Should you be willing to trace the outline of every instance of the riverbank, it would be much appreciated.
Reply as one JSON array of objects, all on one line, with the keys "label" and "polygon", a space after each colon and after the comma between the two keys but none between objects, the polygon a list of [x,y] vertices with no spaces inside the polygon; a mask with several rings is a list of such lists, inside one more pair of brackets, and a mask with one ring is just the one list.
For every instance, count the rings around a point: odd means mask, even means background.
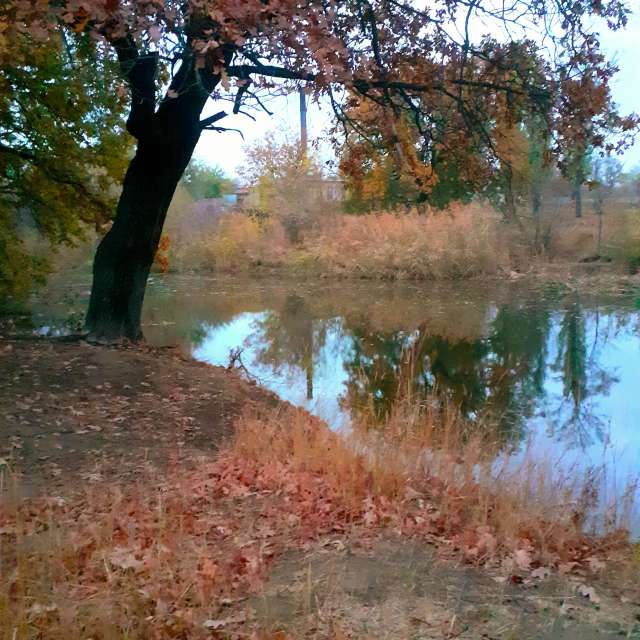
[{"label": "riverbank", "polygon": [[[15,500],[5,482],[1,518],[0,638],[59,637],[106,637],[271,638],[559,638],[587,640],[608,635],[635,638],[639,633],[640,591],[628,544],[621,537],[593,538],[581,535],[563,505],[548,513],[563,513],[564,521],[532,523],[541,504],[530,502],[531,521],[526,526],[520,501],[489,506],[495,491],[452,482],[470,460],[454,438],[456,421],[441,414],[417,438],[394,432],[393,448],[377,461],[363,457],[318,421],[241,379],[235,372],[196,363],[169,350],[135,349],[118,350],[73,343],[38,341],[3,341],[0,346],[3,387],[0,397],[4,433],[12,433],[13,456],[32,497]],[[458,452],[453,464],[433,461],[423,470],[415,466],[415,449],[447,424],[448,444]],[[519,514],[498,530],[505,509]]]},{"label": "riverbank", "polygon": [[[364,215],[349,215],[327,212],[317,213],[293,233],[288,221],[275,212],[263,216],[242,212],[226,215],[201,233],[174,230],[174,241],[162,256],[161,263],[178,272],[193,271],[255,274],[270,271],[285,275],[312,278],[359,278],[376,280],[447,281],[475,278],[508,277],[513,273],[544,273],[549,269],[563,272],[569,267],[598,269],[609,268],[620,274],[636,274],[640,266],[640,210],[627,206],[611,209],[601,236],[597,216],[591,215],[578,219],[568,210],[550,212],[535,224],[526,216],[518,224],[506,223],[496,211],[479,203],[453,206],[450,210],[425,214],[381,212]],[[169,223],[167,234],[171,237],[172,229]]]},{"label": "riverbank", "polygon": [[0,339],[0,415],[1,425],[0,459],[20,472],[20,486],[31,492],[115,478],[134,479],[143,475],[146,465],[163,466],[170,461],[177,463],[217,450],[233,434],[233,422],[244,410],[271,407],[278,403],[276,396],[241,378],[238,372],[197,362],[176,349],[155,349],[150,347],[112,348],[94,346],[82,341],[54,341],[34,338],[16,340]]}]

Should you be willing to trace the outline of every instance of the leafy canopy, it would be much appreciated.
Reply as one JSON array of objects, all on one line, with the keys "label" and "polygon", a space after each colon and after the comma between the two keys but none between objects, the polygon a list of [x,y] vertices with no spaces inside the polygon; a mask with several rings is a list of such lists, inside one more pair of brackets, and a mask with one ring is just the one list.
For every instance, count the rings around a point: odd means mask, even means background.
[{"label": "leafy canopy", "polygon": [[[576,0],[570,3],[551,0],[514,0],[508,4],[487,0],[435,0],[426,4],[404,0],[95,0],[7,0],[0,18],[0,56],[16,57],[12,47],[16,32],[27,32],[42,42],[57,37],[61,25],[111,43],[129,68],[140,56],[155,52],[165,73],[180,81],[171,83],[165,95],[168,100],[189,92],[178,63],[196,66],[196,80],[208,92],[215,88],[220,94],[233,99],[236,113],[245,101],[257,106],[257,90],[273,88],[278,80],[311,82],[317,93],[327,94],[340,115],[344,105],[338,88],[343,87],[387,105],[395,100],[424,115],[432,105],[446,95],[465,117],[464,128],[474,130],[474,113],[482,110],[487,96],[506,95],[509,102],[550,101],[557,103],[557,115],[589,111],[595,122],[603,111],[608,80],[615,69],[603,59],[594,23],[616,29],[626,25],[628,10],[625,0]],[[544,66],[534,74],[513,42],[521,42],[530,48],[545,41]],[[501,35],[477,41],[472,35],[489,31]]]},{"label": "leafy canopy", "polygon": [[112,60],[104,55],[89,37],[72,36],[50,40],[37,47],[29,33],[16,33],[13,42],[14,56],[4,59],[0,87],[0,297],[16,296],[27,293],[32,277],[44,275],[44,262],[35,256],[24,241],[25,234],[43,238],[52,246],[72,242],[82,236],[85,224],[100,226],[108,220],[119,192],[118,186],[124,173],[129,149],[122,116],[125,105],[117,90],[121,82]]},{"label": "leafy canopy", "polygon": [[[500,51],[503,88],[487,82],[487,62],[480,58],[470,59],[461,66],[455,59],[443,62],[443,73],[457,74],[460,82],[455,90],[420,94],[407,101],[403,91],[382,101],[351,92],[341,116],[345,135],[334,138],[339,148],[342,172],[349,178],[352,205],[356,210],[425,201],[437,207],[447,206],[452,200],[467,200],[474,194],[485,194],[510,215],[514,214],[515,200],[536,189],[542,173],[555,161],[565,175],[575,173],[575,159],[587,145],[597,146],[603,153],[621,151],[632,138],[627,134],[637,126],[636,116],[620,117],[611,98],[608,81],[615,71],[598,52],[588,61],[576,56],[575,67],[552,64],[546,51],[532,40],[513,41],[503,47],[494,39],[484,38],[479,45],[489,59]],[[478,93],[478,85],[486,89]]]},{"label": "leafy canopy", "polygon": [[[523,113],[544,116],[560,161],[588,135],[591,146],[610,148],[607,132],[614,130],[624,134],[635,128],[636,119],[620,117],[611,103],[608,84],[616,69],[601,54],[596,27],[623,28],[629,11],[626,0],[513,0],[507,4],[490,0],[434,0],[426,3],[407,0],[58,0],[7,0],[0,14],[0,60],[16,60],[26,55],[16,50],[15,42],[25,34],[49,47],[62,30],[86,34],[97,42],[111,44],[131,89],[132,109],[128,124],[130,132],[140,137],[149,123],[165,126],[173,117],[180,132],[182,114],[194,112],[170,108],[168,104],[193,105],[199,114],[207,95],[231,101],[235,114],[264,107],[263,94],[290,90],[305,82],[313,95],[329,99],[346,140],[358,124],[349,114],[353,98],[378,105],[388,129],[383,135],[403,159],[403,169],[427,193],[439,184],[432,156],[445,150],[474,148],[476,161],[468,167],[454,154],[441,160],[440,179],[445,175],[464,192],[467,179],[490,169],[497,160],[491,125],[497,121],[516,126]],[[201,121],[201,129],[225,130],[217,124],[225,113]],[[424,139],[429,142],[429,154],[419,154]],[[155,94],[162,95],[157,105],[149,80],[155,80]],[[103,70],[95,64],[91,72],[102,79]],[[487,162],[480,161],[482,148],[490,151]],[[618,143],[623,147],[630,139],[623,134]],[[493,33],[479,39],[478,33]]]}]

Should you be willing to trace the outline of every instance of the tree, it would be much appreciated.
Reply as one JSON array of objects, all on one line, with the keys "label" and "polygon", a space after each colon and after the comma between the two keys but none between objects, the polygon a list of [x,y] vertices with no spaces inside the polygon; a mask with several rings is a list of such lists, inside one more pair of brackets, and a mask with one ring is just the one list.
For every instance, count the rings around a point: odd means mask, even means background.
[{"label": "tree", "polygon": [[22,239],[24,230],[33,230],[53,246],[72,243],[82,236],[87,224],[100,227],[109,220],[119,193],[119,185],[125,170],[130,144],[124,129],[124,101],[117,90],[122,87],[117,68],[87,35],[67,34],[38,47],[27,33],[14,44],[12,58],[3,60],[0,85],[0,297],[26,295],[34,277],[44,275],[46,265],[29,251]]},{"label": "tree", "polygon": [[617,139],[610,134],[617,131],[628,132],[637,126],[637,118],[633,117],[624,119],[620,117],[612,100],[608,80],[617,70],[615,66],[605,61],[601,53],[595,56],[580,63],[571,72],[564,69],[559,79],[562,99],[557,114],[557,126],[556,151],[560,158],[559,167],[572,184],[576,218],[582,217],[582,185],[586,182],[591,171],[591,162],[594,151],[619,152],[629,144],[629,137],[623,136]]},{"label": "tree", "polygon": [[618,159],[610,157],[599,157],[593,162],[592,177],[592,188],[594,192],[594,208],[595,212],[598,217],[598,227],[596,256],[601,257],[604,207],[605,201],[609,199],[620,180],[622,173],[622,164]]},{"label": "tree", "polygon": [[185,170],[182,179],[182,183],[189,194],[194,200],[199,200],[213,198],[219,198],[227,194],[233,193],[235,185],[232,180],[226,177],[222,169],[218,167],[212,167],[197,161],[192,161]]},{"label": "tree", "polygon": [[327,214],[328,204],[323,201],[321,189],[322,174],[319,163],[312,153],[297,141],[288,136],[279,140],[271,132],[263,139],[245,148],[245,163],[239,170],[240,176],[251,189],[246,203],[252,210],[252,214],[264,221],[270,218],[280,220],[290,242],[299,244],[305,231],[309,230],[318,216]]},{"label": "tree", "polygon": [[575,205],[575,214],[576,218],[582,218],[582,188],[591,172],[591,150],[581,144],[577,144],[575,148],[567,154],[565,172],[572,186],[572,195]]},{"label": "tree", "polygon": [[[146,283],[171,198],[203,130],[219,130],[223,112],[199,119],[208,97],[229,97],[237,114],[246,103],[262,104],[257,91],[277,88],[279,82],[308,83],[316,95],[326,95],[341,122],[347,126],[341,92],[345,89],[394,109],[399,100],[421,121],[432,103],[447,95],[461,117],[460,139],[482,136],[482,125],[492,116],[494,99],[503,96],[505,102],[550,100],[568,114],[585,96],[564,96],[561,78],[571,78],[588,64],[605,87],[612,72],[600,55],[597,35],[589,29],[594,15],[600,16],[614,29],[626,24],[627,9],[623,0],[579,0],[569,4],[546,0],[516,0],[505,6],[486,0],[439,0],[421,8],[408,0],[175,0],[83,0],[30,1],[9,0],[2,5],[0,55],[5,60],[15,56],[15,43],[29,35],[46,43],[60,36],[61,29],[86,34],[111,46],[130,89],[131,107],[126,127],[137,142],[136,153],[126,173],[114,223],[97,249],[86,325],[96,339],[141,338],[140,319]],[[474,28],[485,30],[489,22],[511,34],[545,25],[549,47],[544,84],[531,83],[527,73],[521,74],[521,59],[510,55],[511,43],[488,39],[475,43],[469,35]],[[455,36],[458,24],[465,26],[463,37]],[[595,115],[604,108],[600,103],[592,106]]]},{"label": "tree", "polygon": [[344,117],[354,125],[337,147],[340,158],[340,171],[348,180],[348,196],[345,206],[348,211],[361,212],[377,209],[391,209],[403,205],[407,206],[428,200],[439,182],[433,170],[433,163],[426,157],[430,150],[423,143],[418,129],[411,120],[411,114],[406,107],[397,104],[397,112],[390,118],[385,105],[353,95],[349,98]]},{"label": "tree", "polygon": [[553,168],[551,161],[551,143],[548,127],[542,126],[539,117],[533,116],[527,123],[527,133],[529,142],[528,151],[529,184],[530,188],[531,210],[535,232],[534,244],[537,251],[541,249],[541,233],[540,224],[542,204],[542,195],[545,184],[551,176]]}]

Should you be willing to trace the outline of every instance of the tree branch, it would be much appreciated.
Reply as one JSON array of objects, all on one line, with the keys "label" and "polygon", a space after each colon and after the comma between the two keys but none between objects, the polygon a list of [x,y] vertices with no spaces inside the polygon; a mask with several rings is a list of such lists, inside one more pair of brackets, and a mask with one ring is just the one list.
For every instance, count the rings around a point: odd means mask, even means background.
[{"label": "tree branch", "polygon": [[36,155],[29,151],[8,146],[0,142],[0,152],[7,154],[16,156],[28,161],[32,161],[32,162],[36,160]]},{"label": "tree branch", "polygon": [[209,126],[222,119],[227,115],[225,111],[220,111],[215,114],[204,119],[199,122],[200,126],[202,130],[208,128]]},{"label": "tree branch", "polygon": [[285,68],[272,65],[249,65],[244,64],[240,65],[230,65],[226,70],[228,75],[243,79],[247,79],[252,74],[258,74],[276,78],[298,80],[312,81],[317,79],[317,75],[303,72],[299,72]]},{"label": "tree branch", "polygon": [[131,108],[126,126],[129,133],[138,139],[145,136],[151,131],[151,125],[155,109],[155,78],[158,59],[157,53],[140,56],[134,39],[130,34],[117,38],[110,38],[108,33],[104,33],[106,38],[116,51],[121,71],[130,88],[131,94]]},{"label": "tree branch", "polygon": [[208,131],[222,132],[233,131],[238,133],[244,141],[244,136],[241,130],[233,128],[221,127],[211,126],[209,126],[202,129]]}]

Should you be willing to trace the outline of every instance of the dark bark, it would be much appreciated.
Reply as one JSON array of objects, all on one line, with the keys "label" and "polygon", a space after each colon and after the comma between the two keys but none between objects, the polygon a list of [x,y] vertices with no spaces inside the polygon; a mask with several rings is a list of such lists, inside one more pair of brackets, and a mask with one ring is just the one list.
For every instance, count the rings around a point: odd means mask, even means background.
[{"label": "dark bark", "polygon": [[506,220],[513,221],[517,219],[516,201],[513,186],[513,170],[511,164],[507,162],[504,169],[505,181],[505,190],[504,199],[505,197],[504,209]]},{"label": "dark bark", "polygon": [[542,248],[541,245],[541,220],[542,196],[539,183],[534,180],[532,198],[532,215],[534,223],[535,238],[534,239],[535,248],[536,252],[540,252]]},{"label": "dark bark", "polygon": [[137,150],[126,174],[113,225],[98,247],[93,266],[93,283],[85,327],[93,339],[112,341],[122,339],[138,340],[142,338],[141,315],[147,280],[156,252],[169,206],[178,183],[191,157],[203,129],[199,117],[208,95],[220,78],[211,74],[203,80],[204,73],[196,77],[194,68],[186,63],[173,78],[171,88],[179,97],[164,99],[156,111],[149,90],[156,66],[146,57],[131,61],[134,56],[130,47],[118,52],[123,66],[127,65],[125,76],[132,88],[132,106],[127,128],[138,140]]},{"label": "dark bark", "polygon": [[139,143],[137,152],[128,169],[113,226],[101,241],[95,256],[93,271],[93,284],[86,322],[87,328],[93,337],[110,340],[122,338],[137,340],[142,337],[140,325],[142,305],[148,276],[157,248],[168,208],[179,180],[190,158],[198,138],[194,136],[190,139],[185,138],[180,146],[167,144],[159,138]]}]

